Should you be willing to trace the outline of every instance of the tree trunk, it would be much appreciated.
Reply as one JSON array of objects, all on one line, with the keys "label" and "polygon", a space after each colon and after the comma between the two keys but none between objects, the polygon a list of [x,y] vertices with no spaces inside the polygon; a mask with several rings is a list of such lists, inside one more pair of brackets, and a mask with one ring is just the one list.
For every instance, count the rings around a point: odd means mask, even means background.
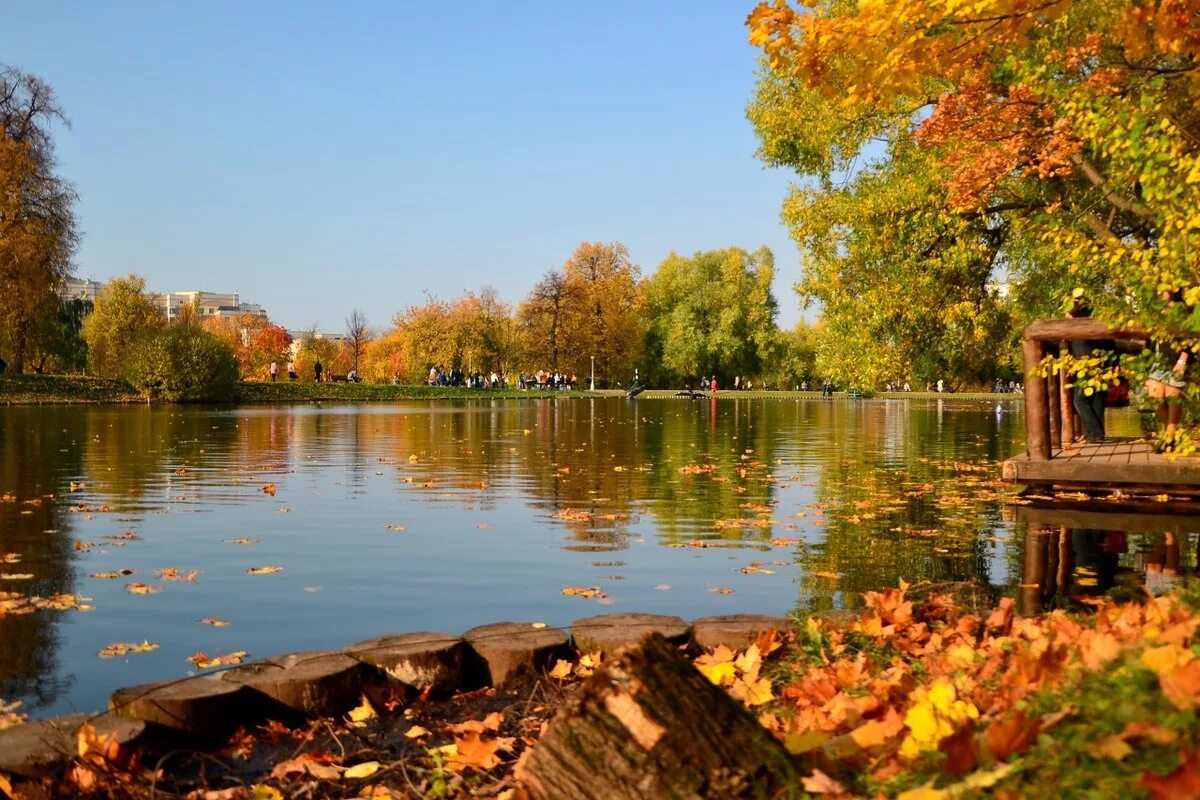
[{"label": "tree trunk", "polygon": [[518,768],[519,796],[529,800],[586,800],[701,800],[705,798],[778,798],[801,795],[798,770],[779,743],[742,706],[709,681],[661,635],[651,634],[641,644],[619,651],[614,658],[606,660],[551,723],[525,763]]}]

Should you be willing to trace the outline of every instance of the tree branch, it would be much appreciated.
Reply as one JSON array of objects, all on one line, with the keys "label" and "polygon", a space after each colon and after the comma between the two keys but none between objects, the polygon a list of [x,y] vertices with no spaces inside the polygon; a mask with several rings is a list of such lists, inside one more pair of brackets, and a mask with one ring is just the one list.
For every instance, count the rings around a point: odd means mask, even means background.
[{"label": "tree branch", "polygon": [[1146,221],[1157,222],[1157,216],[1151,209],[1144,205],[1135,201],[1128,200],[1119,194],[1089,160],[1078,153],[1072,156],[1072,160],[1075,165],[1090,182],[1101,191],[1105,199],[1112,205],[1117,208],[1130,213]]}]

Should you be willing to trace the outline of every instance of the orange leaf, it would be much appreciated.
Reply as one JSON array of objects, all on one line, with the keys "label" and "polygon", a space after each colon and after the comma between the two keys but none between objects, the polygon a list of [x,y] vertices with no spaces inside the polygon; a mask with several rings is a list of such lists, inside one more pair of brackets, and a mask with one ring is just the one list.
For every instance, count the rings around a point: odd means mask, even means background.
[{"label": "orange leaf", "polygon": [[1165,776],[1158,776],[1149,772],[1143,773],[1139,784],[1149,791],[1151,800],[1177,800],[1200,797],[1200,758],[1196,758],[1200,751],[1183,752],[1183,761],[1175,771]]},{"label": "orange leaf", "polygon": [[1173,703],[1182,710],[1189,710],[1200,704],[1200,660],[1193,660],[1171,672],[1160,676],[1160,682],[1164,695]]},{"label": "orange leaf", "polygon": [[1010,754],[1023,752],[1035,739],[1040,729],[1039,720],[1029,720],[1019,711],[1009,716],[991,723],[985,734],[985,744],[990,753],[998,760],[1005,760]]}]

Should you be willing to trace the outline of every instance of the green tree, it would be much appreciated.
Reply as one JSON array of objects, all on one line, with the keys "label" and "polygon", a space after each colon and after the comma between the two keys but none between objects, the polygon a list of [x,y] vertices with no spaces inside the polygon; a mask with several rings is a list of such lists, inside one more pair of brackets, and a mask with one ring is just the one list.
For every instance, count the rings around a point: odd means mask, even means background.
[{"label": "green tree", "polygon": [[145,279],[132,274],[124,278],[112,279],[103,286],[97,297],[94,310],[83,323],[83,335],[88,347],[87,361],[89,372],[102,377],[121,377],[130,346],[144,333],[160,331],[166,327],[166,319],[161,309],[145,290]]},{"label": "green tree", "polygon": [[765,246],[752,254],[738,248],[699,252],[690,258],[671,253],[646,284],[644,291],[649,328],[646,338],[646,373],[649,380],[658,384],[693,382],[701,376],[716,375],[721,384],[730,385],[735,376],[760,376],[779,335],[775,322],[779,306],[770,287],[774,276],[774,257]]},{"label": "green tree", "polygon": [[148,396],[173,401],[231,401],[238,376],[238,368],[233,348],[214,334],[195,325],[175,325],[163,330],[145,329],[130,348],[123,369],[124,378]]},{"label": "green tree", "polygon": [[762,369],[761,376],[770,386],[785,390],[796,388],[804,380],[815,386],[819,379],[816,367],[818,331],[802,321],[792,329],[778,331]]},{"label": "green tree", "polygon": [[93,312],[93,302],[77,297],[59,301],[51,307],[42,320],[32,353],[32,366],[35,372],[41,373],[45,371],[77,373],[85,370],[87,362],[87,344],[82,335],[84,320]]}]

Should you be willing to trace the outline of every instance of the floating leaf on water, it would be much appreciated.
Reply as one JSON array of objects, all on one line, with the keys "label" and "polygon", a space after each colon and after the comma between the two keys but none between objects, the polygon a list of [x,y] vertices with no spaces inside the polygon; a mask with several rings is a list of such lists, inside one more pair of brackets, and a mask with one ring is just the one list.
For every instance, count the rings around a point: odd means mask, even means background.
[{"label": "floating leaf on water", "polygon": [[143,595],[161,592],[162,587],[138,582],[126,584],[126,588],[130,593]]},{"label": "floating leaf on water", "polygon": [[207,617],[198,621],[199,624],[208,625],[214,627],[225,627],[230,625],[230,622],[219,618]]},{"label": "floating leaf on water", "polygon": [[230,653],[211,657],[202,651],[200,651],[185,659],[188,662],[193,664],[201,669],[206,669],[219,666],[226,666],[240,664],[247,655],[247,651],[237,651]]},{"label": "floating leaf on water", "polygon": [[184,582],[194,582],[199,573],[199,569],[182,570],[178,568],[169,567],[155,570],[155,574],[160,580]]},{"label": "floating leaf on water", "polygon": [[564,587],[561,591],[562,595],[582,597],[586,599],[604,599],[608,597],[598,585],[594,587]]},{"label": "floating leaf on water", "polygon": [[228,538],[221,540],[225,542],[240,545],[258,544],[260,540],[256,538],[242,537],[236,537],[234,538]]},{"label": "floating leaf on water", "polygon": [[97,655],[101,658],[111,658],[118,657],[133,653],[139,653],[150,652],[158,649],[159,645],[155,643],[151,643],[145,639],[141,644],[119,642],[110,644],[98,651]]},{"label": "floating leaf on water", "polygon": [[277,573],[283,570],[282,566],[269,565],[265,566],[248,568],[246,572],[251,575],[264,575]]},{"label": "floating leaf on water", "polygon": [[262,492],[271,496],[275,496],[277,487],[272,483],[268,483],[261,487]]},{"label": "floating leaf on water", "polygon": [[122,569],[114,571],[97,572],[90,575],[90,577],[97,579],[115,579],[135,574],[135,570],[122,568]]}]

